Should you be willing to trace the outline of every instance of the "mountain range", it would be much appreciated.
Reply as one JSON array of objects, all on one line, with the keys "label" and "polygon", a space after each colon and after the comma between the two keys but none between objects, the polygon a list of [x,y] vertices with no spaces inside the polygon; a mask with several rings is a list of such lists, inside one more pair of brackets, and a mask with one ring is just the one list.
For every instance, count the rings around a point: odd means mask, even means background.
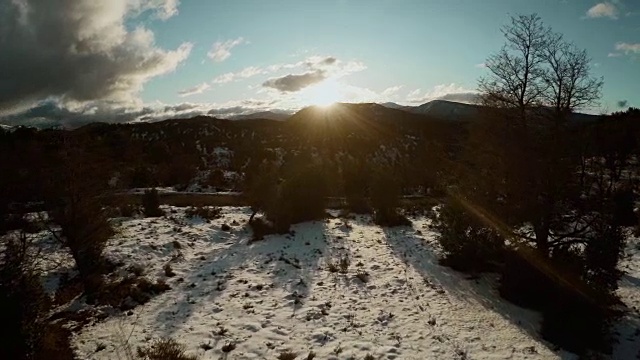
[{"label": "mountain range", "polygon": [[[417,115],[434,120],[457,122],[471,121],[478,116],[482,106],[474,104],[464,103],[441,99],[430,101],[420,105],[414,106],[403,105],[391,102],[379,103],[337,103],[327,107],[310,106],[297,111],[276,109],[244,114],[236,114],[216,118],[221,119],[242,121],[251,120],[264,120],[285,121],[301,117],[300,114],[307,114],[314,111],[309,109],[318,109],[320,113],[344,118],[346,114],[333,110],[349,108],[355,111],[365,111],[370,115],[377,113],[376,118],[397,117],[407,118],[407,114]],[[581,113],[573,113],[571,119],[583,122],[597,119],[600,116]],[[55,121],[44,121],[36,128],[56,128],[60,129],[65,128]],[[0,123],[0,130],[10,131],[20,125],[13,126]],[[216,117],[204,116],[197,117],[213,119]],[[30,128],[34,125],[25,125]],[[178,118],[169,120],[181,120]]]},{"label": "mountain range", "polygon": [[[369,112],[377,106],[407,113],[425,116],[431,119],[437,120],[454,121],[470,121],[474,119],[484,107],[479,105],[440,99],[430,101],[420,105],[414,106],[403,105],[392,102],[379,103],[365,103],[359,104],[337,103],[329,107],[320,107],[312,106],[304,108],[293,114],[281,110],[266,111],[229,117],[228,119],[233,120],[264,119],[283,121],[300,117],[299,114],[307,114],[311,108],[326,109],[323,113],[330,113],[334,116],[342,116],[339,111],[332,111],[330,110],[353,104],[353,108],[363,110],[368,108]],[[571,116],[573,120],[583,121],[594,120],[600,116],[582,113],[575,113]],[[401,114],[396,112],[395,115]]]}]

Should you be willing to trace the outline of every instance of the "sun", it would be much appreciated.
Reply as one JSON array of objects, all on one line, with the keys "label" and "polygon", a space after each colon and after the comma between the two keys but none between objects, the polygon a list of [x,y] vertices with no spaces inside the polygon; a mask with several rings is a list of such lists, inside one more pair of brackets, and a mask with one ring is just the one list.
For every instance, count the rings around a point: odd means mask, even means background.
[{"label": "sun", "polygon": [[314,105],[324,107],[328,107],[343,100],[343,92],[341,86],[336,80],[328,79],[318,84],[305,89],[303,93],[301,93],[301,100],[308,105]]}]

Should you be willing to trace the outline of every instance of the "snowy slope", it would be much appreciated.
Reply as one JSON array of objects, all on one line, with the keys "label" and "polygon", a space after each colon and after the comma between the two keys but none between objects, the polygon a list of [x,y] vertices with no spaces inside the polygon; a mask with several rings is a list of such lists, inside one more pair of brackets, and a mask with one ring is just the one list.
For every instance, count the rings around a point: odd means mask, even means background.
[{"label": "snowy slope", "polygon": [[[305,359],[312,350],[318,359],[363,359],[368,353],[379,359],[574,359],[574,355],[555,350],[537,335],[540,317],[534,312],[519,308],[500,299],[494,290],[495,280],[490,276],[472,278],[438,265],[433,233],[429,231],[428,219],[413,219],[413,227],[386,229],[373,225],[367,216],[349,220],[336,218],[296,225],[294,236],[270,236],[261,241],[249,244],[250,233],[245,224],[249,215],[248,209],[226,207],[222,218],[210,222],[185,218],[181,208],[171,208],[170,218],[125,219],[119,229],[119,234],[106,251],[111,255],[131,264],[142,264],[149,279],[165,278],[172,289],[131,312],[84,328],[73,340],[81,357],[88,359],[116,359],[122,356],[125,342],[133,349],[159,337],[172,337],[185,344],[189,353],[198,354],[201,359],[276,359],[283,349],[298,353],[298,359]],[[351,260],[346,274],[329,271],[328,263],[336,263],[345,256]],[[639,301],[636,276],[620,291]],[[623,344],[627,352],[637,351],[637,337]],[[162,266],[170,264],[177,276],[166,278]],[[235,349],[226,354],[221,349],[227,344],[235,344]],[[221,231],[221,224],[231,225],[231,231]],[[99,344],[107,347],[96,353]],[[640,268],[635,261],[636,275]],[[627,324],[621,330],[630,331]]]}]

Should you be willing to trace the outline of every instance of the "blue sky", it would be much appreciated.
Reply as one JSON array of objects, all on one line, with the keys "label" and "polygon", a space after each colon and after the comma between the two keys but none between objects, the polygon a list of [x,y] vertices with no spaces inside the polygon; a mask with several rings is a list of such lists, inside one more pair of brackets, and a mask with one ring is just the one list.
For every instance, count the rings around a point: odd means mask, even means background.
[{"label": "blue sky", "polygon": [[[538,13],[547,24],[580,47],[587,49],[593,60],[593,73],[605,78],[603,109],[616,110],[618,101],[626,100],[628,105],[640,106],[640,49],[616,52],[616,43],[640,44],[640,2],[624,1],[609,4],[617,10],[612,14],[605,10],[586,15],[599,2],[574,0],[546,0],[534,1],[516,0],[458,1],[444,0],[390,1],[341,0],[317,1],[251,1],[247,0],[210,2],[184,0],[179,6],[179,14],[163,22],[156,21],[150,24],[161,47],[173,48],[186,41],[194,43],[190,57],[173,73],[150,81],[142,95],[146,102],[159,100],[168,103],[184,100],[199,102],[225,103],[245,98],[269,98],[260,85],[265,79],[288,73],[284,71],[258,75],[224,84],[211,84],[212,80],[223,74],[239,72],[248,67],[264,68],[274,64],[298,62],[312,55],[334,57],[340,61],[359,61],[367,68],[344,76],[339,82],[381,94],[386,89],[401,86],[398,91],[388,96],[389,100],[406,102],[412,98],[411,93],[421,88],[421,95],[437,95],[441,92],[473,90],[484,71],[480,65],[489,54],[499,49],[503,40],[498,28],[508,21],[510,14]],[[216,42],[240,39],[245,41],[230,49],[231,56],[217,63],[206,56]],[[177,91],[191,88],[207,82],[211,87],[202,93],[180,98]]]},{"label": "blue sky", "polygon": [[589,53],[592,60],[594,75],[605,77],[601,105],[589,112],[612,112],[631,106],[640,107],[640,1],[636,0],[413,0],[114,0],[97,2],[93,0],[0,0],[0,43],[4,56],[0,57],[0,123],[14,123],[25,121],[124,121],[157,119],[202,114],[219,116],[273,109],[296,109],[307,105],[335,102],[392,101],[404,104],[418,104],[441,97],[464,100],[476,89],[477,81],[487,71],[481,65],[491,53],[498,51],[503,43],[500,27],[508,22],[511,15],[538,13],[546,24]]}]

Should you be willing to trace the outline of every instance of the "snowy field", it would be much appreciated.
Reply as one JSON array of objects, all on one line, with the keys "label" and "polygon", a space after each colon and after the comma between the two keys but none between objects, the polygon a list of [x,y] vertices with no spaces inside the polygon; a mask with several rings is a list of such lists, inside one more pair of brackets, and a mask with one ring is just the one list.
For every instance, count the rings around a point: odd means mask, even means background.
[{"label": "snowy field", "polygon": [[[124,347],[134,349],[160,337],[171,337],[186,345],[187,353],[198,355],[200,359],[276,359],[284,350],[297,353],[296,359],[307,359],[311,351],[318,359],[376,359],[574,359],[574,355],[554,348],[538,336],[540,317],[536,312],[522,309],[499,298],[495,289],[495,276],[472,277],[438,265],[437,248],[427,218],[412,219],[413,226],[388,229],[374,225],[368,216],[348,220],[338,217],[295,225],[295,235],[265,237],[262,241],[250,243],[251,233],[246,225],[249,215],[248,208],[225,207],[221,218],[209,222],[185,217],[183,208],[165,208],[168,217],[118,219],[118,233],[107,248],[107,254],[126,263],[140,265],[149,280],[165,279],[172,289],[129,312],[84,327],[73,341],[82,359],[125,359]],[[631,239],[622,267],[627,273],[622,279],[620,292],[626,304],[637,309],[640,305],[640,251],[637,239]],[[636,310],[618,324],[620,344],[616,345],[615,359],[635,359],[640,347]],[[169,263],[176,276],[167,277],[162,267]],[[223,231],[223,224],[231,228]]]}]

